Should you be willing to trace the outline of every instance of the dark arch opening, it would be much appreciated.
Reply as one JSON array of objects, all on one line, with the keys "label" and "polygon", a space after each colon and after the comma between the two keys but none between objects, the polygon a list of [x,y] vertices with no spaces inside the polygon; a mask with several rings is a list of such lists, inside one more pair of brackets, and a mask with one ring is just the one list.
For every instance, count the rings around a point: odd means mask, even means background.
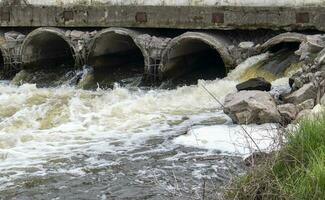
[{"label": "dark arch opening", "polygon": [[267,60],[263,66],[263,69],[270,72],[275,75],[285,75],[286,70],[290,67],[294,68],[295,67],[299,67],[299,56],[294,53],[299,49],[301,42],[280,42],[280,43],[273,45],[266,50],[273,54],[269,60]]},{"label": "dark arch opening", "polygon": [[61,85],[74,85],[77,80],[75,68],[75,58],[74,60],[75,53],[73,48],[69,42],[67,41],[58,33],[51,32],[47,31],[43,31],[27,37],[25,43],[23,43],[21,54],[22,54],[22,64],[23,70],[18,73],[15,77],[12,82],[16,84],[29,83],[35,83],[39,87],[55,87]]},{"label": "dark arch opening", "polygon": [[282,42],[277,44],[273,46],[272,46],[268,49],[271,53],[275,53],[281,50],[291,51],[295,51],[298,50],[301,43],[302,42]]},{"label": "dark arch opening", "polygon": [[172,80],[173,83],[177,85],[181,85],[188,84],[186,85],[196,84],[199,79],[209,80],[213,80],[217,78],[222,78],[226,76],[227,72],[226,67],[220,55],[217,50],[208,44],[198,39],[184,39],[175,46],[170,50],[167,59],[164,64],[163,80]]},{"label": "dark arch opening", "polygon": [[103,87],[111,87],[113,83],[118,82],[125,85],[130,84],[134,81],[139,79],[143,76],[145,65],[144,56],[142,52],[131,37],[127,35],[124,35],[113,32],[109,32],[101,35],[95,40],[88,59],[88,64],[93,67],[94,79],[96,83]]},{"label": "dark arch opening", "polygon": [[68,67],[72,67],[75,65],[74,54],[73,50],[69,43],[60,36],[54,33],[48,32],[43,32],[32,36],[28,42],[24,45],[22,55],[23,66],[26,68],[47,68]]}]

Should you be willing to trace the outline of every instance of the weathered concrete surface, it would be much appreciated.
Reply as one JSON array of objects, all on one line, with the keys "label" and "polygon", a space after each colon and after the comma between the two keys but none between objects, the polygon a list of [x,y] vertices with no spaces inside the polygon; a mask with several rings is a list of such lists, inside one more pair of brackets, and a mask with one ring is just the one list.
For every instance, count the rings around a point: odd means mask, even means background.
[{"label": "weathered concrete surface", "polygon": [[296,30],[311,29],[325,31],[325,7],[318,6],[312,7],[259,7],[237,6],[156,6],[106,5],[108,6],[2,6],[0,9],[1,16],[0,17],[2,27],[38,27],[43,26],[66,27],[116,27],[161,28],[194,29],[256,29],[260,28],[281,30]]}]

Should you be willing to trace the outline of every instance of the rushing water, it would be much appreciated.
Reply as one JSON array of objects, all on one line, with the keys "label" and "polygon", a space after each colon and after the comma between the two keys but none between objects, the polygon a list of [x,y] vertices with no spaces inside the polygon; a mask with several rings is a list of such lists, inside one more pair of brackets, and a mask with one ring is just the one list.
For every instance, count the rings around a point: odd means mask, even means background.
[{"label": "rushing water", "polygon": [[225,133],[241,132],[222,111],[220,107],[202,88],[202,83],[217,97],[222,100],[225,95],[233,91],[242,73],[259,61],[268,58],[268,53],[249,59],[235,70],[226,79],[210,81],[199,81],[198,85],[180,87],[174,90],[162,90],[158,89],[144,90],[138,88],[128,89],[116,85],[114,89],[90,91],[78,89],[72,86],[66,86],[47,88],[38,88],[33,84],[24,84],[16,86],[7,82],[0,82],[0,199],[202,199],[202,195],[207,199],[217,199],[230,178],[244,172],[242,161],[243,152],[229,147],[233,143],[227,139],[219,145],[218,140],[206,141],[201,134],[195,141],[193,132],[189,137],[185,135],[188,131],[214,125],[216,129],[210,130],[207,138],[225,138]]}]

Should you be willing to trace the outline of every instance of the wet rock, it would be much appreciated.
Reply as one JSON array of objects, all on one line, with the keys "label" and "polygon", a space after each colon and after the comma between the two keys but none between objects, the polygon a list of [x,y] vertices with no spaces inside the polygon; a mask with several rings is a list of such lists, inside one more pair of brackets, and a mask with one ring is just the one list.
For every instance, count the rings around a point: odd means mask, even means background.
[{"label": "wet rock", "polygon": [[301,69],[297,71],[294,75],[289,78],[289,84],[290,84],[292,89],[294,90],[298,90],[300,88],[306,83],[307,83],[304,77],[304,73],[305,74],[308,72],[303,72],[303,70]]},{"label": "wet rock", "polygon": [[240,48],[247,49],[253,48],[255,45],[253,42],[246,41],[248,42],[241,42],[239,45]]},{"label": "wet rock", "polygon": [[313,99],[309,99],[303,102],[298,105],[297,106],[297,107],[299,110],[300,111],[308,109],[313,109],[315,105],[315,100]]},{"label": "wet rock", "polygon": [[297,114],[298,114],[298,110],[296,106],[293,104],[292,104],[288,103],[290,104],[286,104],[280,105],[278,107],[279,113],[280,113],[284,120],[284,121],[289,123],[296,118]]},{"label": "wet rock", "polygon": [[277,85],[276,84],[272,86],[271,91],[269,91],[269,92],[274,99],[277,105],[278,104],[284,104],[283,100],[285,96],[286,96],[292,92],[292,89],[289,84],[285,84]]},{"label": "wet rock", "polygon": [[302,87],[284,98],[285,102],[290,103],[296,104],[296,105],[301,103],[309,99],[315,99],[317,95],[317,90],[315,86],[312,83],[306,84]]},{"label": "wet rock", "polygon": [[319,65],[325,64],[325,49],[323,49],[318,55],[315,60],[315,64],[316,63]]},{"label": "wet rock", "polygon": [[224,111],[233,121],[234,123],[241,124],[250,124],[254,123],[258,124],[269,123],[275,123],[280,122],[281,118],[280,114],[277,109],[277,107],[274,100],[270,94],[266,92],[258,91],[240,91],[240,92],[232,94],[227,95],[225,100]]},{"label": "wet rock", "polygon": [[249,79],[249,80],[239,84],[236,87],[238,91],[247,90],[255,90],[266,91],[270,91],[271,89],[271,83],[270,83],[263,78],[261,77],[257,77],[259,78],[255,78]]}]

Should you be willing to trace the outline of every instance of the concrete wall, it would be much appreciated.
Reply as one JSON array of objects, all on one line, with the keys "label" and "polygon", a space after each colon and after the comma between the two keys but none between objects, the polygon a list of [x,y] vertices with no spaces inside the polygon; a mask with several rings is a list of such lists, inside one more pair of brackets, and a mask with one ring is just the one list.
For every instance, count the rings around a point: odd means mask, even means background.
[{"label": "concrete wall", "polygon": [[325,7],[309,7],[303,8],[281,7],[237,7],[228,6],[224,7],[216,6],[212,6],[208,7],[200,6],[193,7],[189,6],[106,6],[69,6],[65,7],[57,6],[2,6],[0,9],[0,25],[3,27],[38,27],[42,26],[65,27],[122,27],[145,28],[165,28],[188,29],[258,29],[263,28],[268,29],[293,31],[298,30],[313,29],[325,31]]},{"label": "concrete wall", "polygon": [[32,4],[45,5],[58,5],[76,3],[89,3],[87,4],[96,3],[107,3],[117,5],[135,5],[133,4],[142,5],[191,5],[195,6],[200,5],[209,5],[242,6],[298,6],[321,5],[325,5],[325,0],[28,0],[28,2]]}]

